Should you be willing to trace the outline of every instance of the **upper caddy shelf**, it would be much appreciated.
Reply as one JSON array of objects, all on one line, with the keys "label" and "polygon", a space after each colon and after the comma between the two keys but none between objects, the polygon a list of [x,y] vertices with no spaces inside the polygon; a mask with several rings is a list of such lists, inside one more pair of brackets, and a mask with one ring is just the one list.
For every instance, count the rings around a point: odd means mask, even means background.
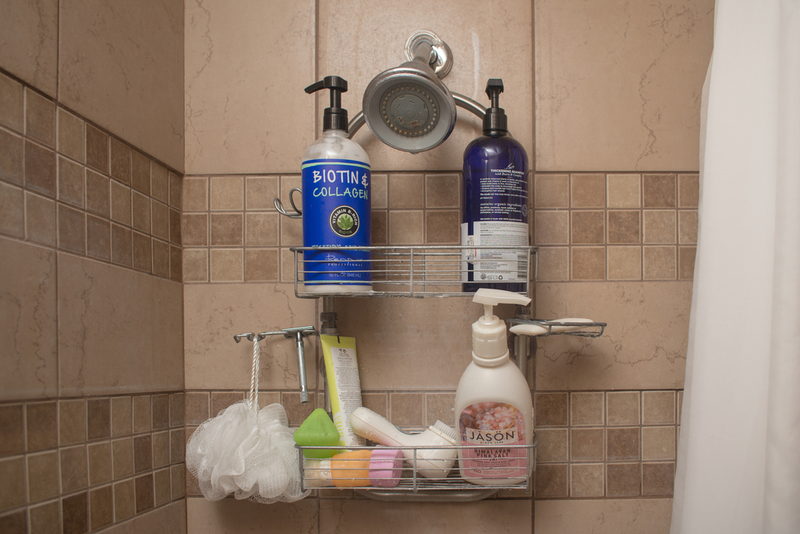
[{"label": "upper caddy shelf", "polygon": [[[480,282],[483,269],[498,278],[490,282],[523,284],[523,290],[519,293],[529,294],[530,284],[536,280],[537,272],[538,247],[504,247],[430,246],[413,246],[327,247],[295,247],[290,249],[294,254],[295,274],[294,283],[295,295],[300,298],[315,298],[328,296],[375,297],[471,297],[475,293],[462,291],[462,283],[466,282],[470,274]],[[313,270],[314,264],[323,261],[327,264],[348,263],[343,260],[307,260],[305,253],[311,251],[317,255],[321,251],[370,251],[371,257],[366,269],[354,270],[350,265],[340,270],[359,273],[369,273],[372,279],[372,289],[367,291],[354,290],[355,286],[345,281],[325,281],[325,291],[320,291],[309,283],[316,274],[338,272]]]}]

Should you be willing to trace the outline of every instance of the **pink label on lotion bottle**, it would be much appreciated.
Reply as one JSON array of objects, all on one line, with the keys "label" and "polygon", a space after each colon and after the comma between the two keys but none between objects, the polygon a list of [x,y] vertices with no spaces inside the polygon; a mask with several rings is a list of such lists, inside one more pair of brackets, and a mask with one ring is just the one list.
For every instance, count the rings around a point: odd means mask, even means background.
[{"label": "pink label on lotion bottle", "polygon": [[508,448],[503,445],[526,445],[526,440],[523,414],[513,405],[497,402],[482,402],[467,406],[460,415],[459,424],[461,446],[479,448],[465,448],[462,452],[463,472],[465,477],[484,478],[484,479],[526,477],[526,448]]}]

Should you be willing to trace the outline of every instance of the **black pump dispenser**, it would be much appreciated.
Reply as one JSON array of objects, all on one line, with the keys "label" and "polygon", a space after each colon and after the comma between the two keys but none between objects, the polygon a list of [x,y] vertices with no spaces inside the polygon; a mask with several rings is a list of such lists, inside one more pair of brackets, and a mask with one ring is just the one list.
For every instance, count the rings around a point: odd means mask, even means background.
[{"label": "black pump dispenser", "polygon": [[489,79],[486,88],[486,93],[489,97],[491,101],[491,107],[487,109],[483,119],[483,134],[489,136],[496,137],[508,134],[507,125],[507,118],[504,109],[499,107],[499,95],[503,92],[504,88],[502,79]]},{"label": "black pump dispenser", "polygon": [[338,76],[327,76],[321,81],[315,83],[304,89],[306,93],[311,94],[322,89],[330,89],[330,107],[324,110],[323,123],[323,131],[332,130],[342,130],[348,133],[348,115],[347,110],[341,107],[341,93],[346,92],[348,88],[347,81]]},{"label": "black pump dispenser", "polygon": [[[462,199],[461,245],[470,250],[475,250],[475,261],[467,262],[467,272],[462,276],[463,292],[474,292],[481,288],[499,289],[520,293],[527,292],[528,273],[522,268],[527,262],[529,251],[525,249],[529,244],[528,211],[528,158],[521,144],[508,133],[506,112],[499,106],[499,96],[504,90],[502,79],[489,79],[485,86],[492,105],[485,111],[483,119],[483,134],[468,145],[464,152]],[[479,248],[500,243],[510,248],[501,255],[494,250],[482,256]]]}]

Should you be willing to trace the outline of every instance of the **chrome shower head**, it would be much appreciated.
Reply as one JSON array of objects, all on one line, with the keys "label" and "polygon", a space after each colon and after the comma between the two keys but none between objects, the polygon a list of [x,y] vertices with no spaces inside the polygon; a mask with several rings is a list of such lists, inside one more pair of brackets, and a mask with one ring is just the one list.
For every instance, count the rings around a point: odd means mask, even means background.
[{"label": "chrome shower head", "polygon": [[406,54],[409,61],[379,74],[369,84],[364,94],[362,108],[366,122],[373,133],[384,143],[399,150],[415,153],[432,149],[445,141],[454,128],[456,119],[456,104],[449,90],[439,79],[447,75],[452,65],[452,55],[448,46],[432,32],[417,31],[406,42]]}]

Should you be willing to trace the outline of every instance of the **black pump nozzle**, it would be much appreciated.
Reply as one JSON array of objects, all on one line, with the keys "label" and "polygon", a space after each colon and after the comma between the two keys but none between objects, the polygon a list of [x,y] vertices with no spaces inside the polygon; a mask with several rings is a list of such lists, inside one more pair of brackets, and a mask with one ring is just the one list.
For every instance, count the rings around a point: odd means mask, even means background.
[{"label": "black pump nozzle", "polygon": [[499,95],[504,91],[504,87],[502,79],[489,79],[486,86],[486,93],[489,97],[491,101],[491,107],[486,110],[483,121],[483,131],[484,135],[502,135],[507,134],[507,118],[503,108],[499,108]]},{"label": "black pump nozzle", "polygon": [[323,131],[332,130],[330,129],[348,131],[348,114],[346,109],[341,108],[341,93],[346,92],[348,88],[347,81],[340,77],[336,76],[327,76],[321,81],[315,83],[304,89],[306,93],[311,94],[322,89],[330,89],[330,107],[324,110],[323,123]]}]

